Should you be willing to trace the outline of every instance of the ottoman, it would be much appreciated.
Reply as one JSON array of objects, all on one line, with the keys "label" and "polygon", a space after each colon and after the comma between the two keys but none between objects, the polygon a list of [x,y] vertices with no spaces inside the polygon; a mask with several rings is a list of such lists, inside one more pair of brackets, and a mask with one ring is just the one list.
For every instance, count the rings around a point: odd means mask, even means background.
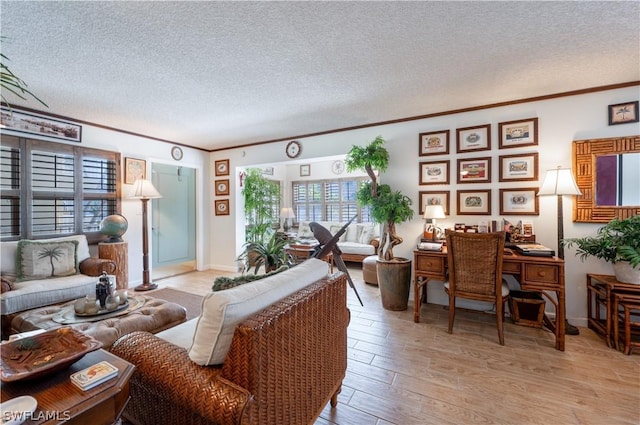
[{"label": "ottoman", "polygon": [[18,333],[41,329],[50,329],[63,326],[69,326],[95,338],[103,343],[103,349],[108,350],[119,337],[134,331],[145,331],[156,333],[172,327],[186,321],[186,309],[180,305],[163,300],[144,296],[144,304],[139,308],[123,315],[102,320],[64,325],[53,320],[54,316],[73,306],[73,302],[64,304],[39,308],[24,312],[14,317],[11,323],[12,333]]},{"label": "ottoman", "polygon": [[365,283],[377,286],[378,285],[377,274],[377,263],[378,255],[370,255],[372,256],[365,257],[362,263],[363,281],[364,279]]}]

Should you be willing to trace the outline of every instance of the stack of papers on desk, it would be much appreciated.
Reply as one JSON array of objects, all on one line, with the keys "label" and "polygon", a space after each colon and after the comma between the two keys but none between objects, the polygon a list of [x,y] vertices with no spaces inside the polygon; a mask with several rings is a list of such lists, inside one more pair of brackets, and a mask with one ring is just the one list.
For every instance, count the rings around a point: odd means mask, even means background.
[{"label": "stack of papers on desk", "polygon": [[519,253],[523,255],[538,256],[554,256],[555,252],[551,249],[543,245],[537,244],[516,244],[512,247]]}]

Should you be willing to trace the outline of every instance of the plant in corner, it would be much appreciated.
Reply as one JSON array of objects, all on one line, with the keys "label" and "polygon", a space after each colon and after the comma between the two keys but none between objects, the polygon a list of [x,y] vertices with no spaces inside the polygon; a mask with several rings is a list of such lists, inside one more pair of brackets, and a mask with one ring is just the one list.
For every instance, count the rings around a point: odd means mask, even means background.
[{"label": "plant in corner", "polygon": [[371,215],[376,223],[382,224],[381,238],[378,253],[378,260],[376,266],[383,307],[390,310],[405,310],[407,306],[411,279],[411,260],[394,256],[393,248],[404,241],[396,232],[396,225],[411,219],[414,213],[411,207],[411,199],[398,191],[394,191],[388,184],[378,184],[378,172],[382,173],[388,168],[389,156],[388,152],[384,146],[385,140],[379,135],[367,147],[353,146],[347,156],[345,162],[348,171],[363,170],[367,173],[371,180],[360,187],[357,194],[358,203],[362,206],[368,206],[371,211]]},{"label": "plant in corner", "polygon": [[576,254],[583,261],[590,256],[601,259],[613,264],[617,280],[623,282],[640,284],[640,214],[623,219],[614,219],[598,230],[596,236],[566,239],[561,242],[567,247],[577,246]]},{"label": "plant in corner", "polygon": [[243,261],[245,265],[244,270],[247,271],[254,267],[254,274],[258,273],[260,267],[264,266],[265,274],[285,266],[291,266],[293,263],[293,259],[286,249],[288,242],[287,238],[282,235],[274,232],[269,239],[265,241],[249,242],[245,243],[245,249],[237,259]]}]

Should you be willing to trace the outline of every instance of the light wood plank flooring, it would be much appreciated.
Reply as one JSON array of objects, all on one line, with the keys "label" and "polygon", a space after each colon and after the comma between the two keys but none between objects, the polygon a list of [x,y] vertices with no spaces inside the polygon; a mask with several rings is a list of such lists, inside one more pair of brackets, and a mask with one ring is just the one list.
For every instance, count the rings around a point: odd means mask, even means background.
[{"label": "light wood plank flooring", "polygon": [[[412,308],[399,312],[386,311],[381,306],[378,287],[364,284],[360,268],[350,266],[350,273],[364,302],[362,308],[349,288],[348,304],[352,314],[349,332],[348,369],[337,409],[325,408],[315,425],[342,424],[364,425],[461,424],[578,424],[583,425],[640,424],[640,352],[627,356],[608,347],[600,337],[587,328],[580,328],[580,336],[567,335],[565,352],[555,351],[553,334],[546,330],[529,328],[508,322],[505,326],[505,346],[499,346],[494,318],[491,314],[457,311],[453,334],[447,334],[447,312],[443,306],[429,304],[422,307],[422,323],[413,323]],[[215,276],[230,273],[208,271],[191,273],[157,281],[161,287],[170,287],[203,295],[209,291]]]}]

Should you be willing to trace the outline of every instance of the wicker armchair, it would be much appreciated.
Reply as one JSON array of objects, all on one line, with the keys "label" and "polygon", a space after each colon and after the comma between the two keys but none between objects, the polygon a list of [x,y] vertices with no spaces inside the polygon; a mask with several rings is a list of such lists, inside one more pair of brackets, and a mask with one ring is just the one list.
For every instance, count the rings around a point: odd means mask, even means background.
[{"label": "wicker armchair", "polygon": [[455,301],[456,297],[496,303],[496,318],[500,345],[504,345],[503,327],[505,302],[508,300],[509,288],[502,279],[502,263],[504,251],[505,236],[504,232],[499,232],[484,234],[461,233],[446,229],[446,237],[448,254],[449,280],[445,285],[445,291],[449,297],[449,317],[448,332],[452,333],[455,316]]},{"label": "wicker armchair", "polygon": [[136,424],[312,424],[328,402],[335,407],[346,370],[348,311],[346,307],[346,276],[340,273],[320,280],[268,307],[246,320],[236,328],[232,343],[224,364],[218,367],[196,365],[189,358],[186,351],[154,335],[142,332],[134,332],[119,339],[110,350],[135,365],[136,369],[130,382],[131,399],[124,413],[125,418]]}]

